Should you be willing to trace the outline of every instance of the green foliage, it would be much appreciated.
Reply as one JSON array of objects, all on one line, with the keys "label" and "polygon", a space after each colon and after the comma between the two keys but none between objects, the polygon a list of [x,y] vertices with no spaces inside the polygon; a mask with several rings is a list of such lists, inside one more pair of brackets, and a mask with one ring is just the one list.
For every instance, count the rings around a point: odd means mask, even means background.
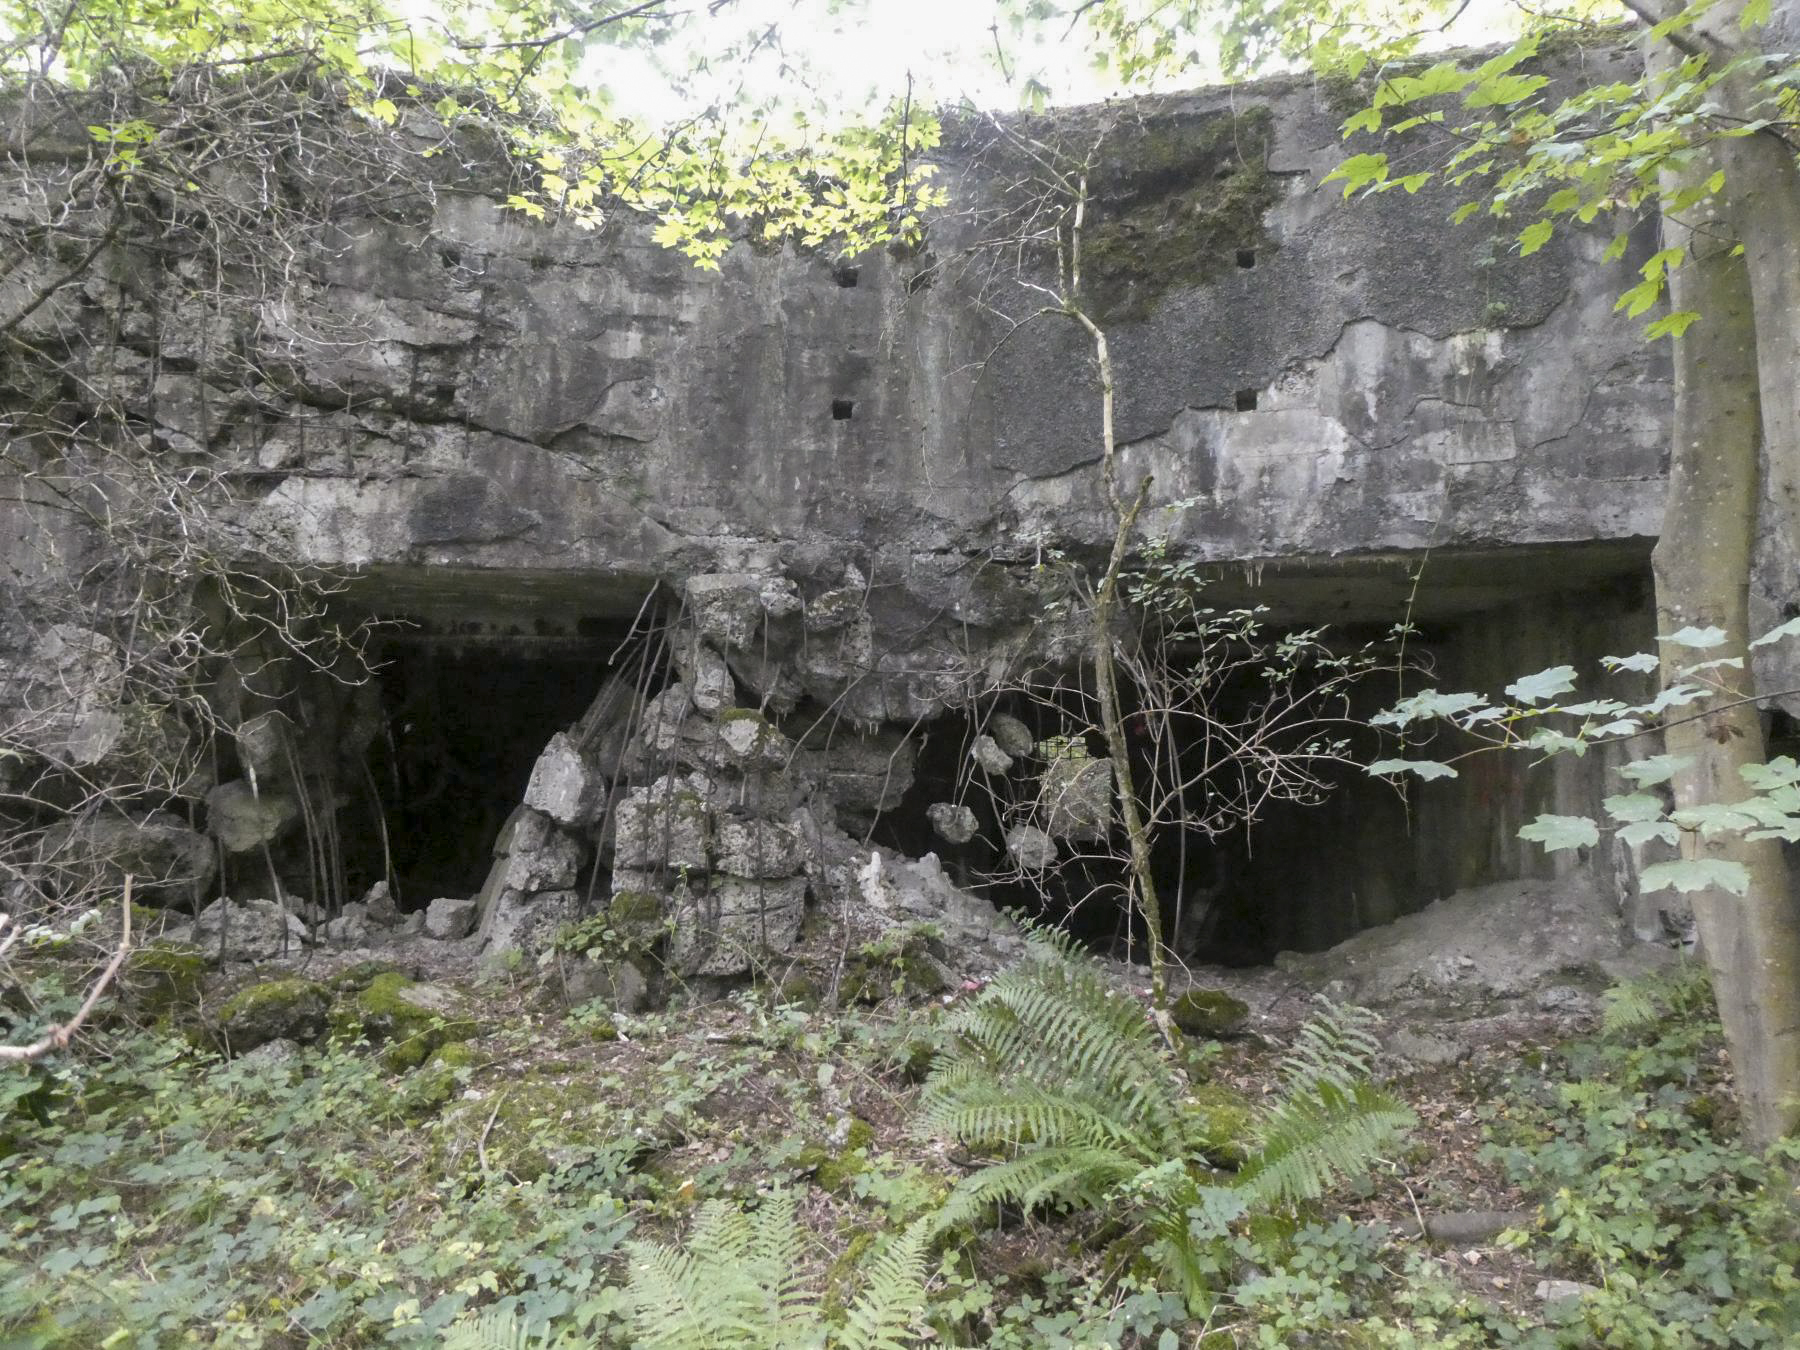
[{"label": "green foliage", "polygon": [[287,1343],[437,1345],[440,1333],[477,1301],[576,1331],[597,1331],[609,1323],[596,1267],[618,1250],[631,1222],[603,1193],[484,1180],[475,1171],[475,1136],[417,1124],[381,1063],[342,1046],[303,1053],[279,1065],[222,1061],[176,1040],[137,1035],[115,1042],[110,1060],[48,1070],[29,1147],[0,1160],[0,1205],[6,1212],[8,1242],[0,1253],[0,1342],[30,1327],[25,1343],[47,1347],[158,1346],[196,1339],[249,1346]]},{"label": "green foliage", "polygon": [[[1446,759],[1382,758],[1365,765],[1368,774],[1390,778],[1409,773],[1426,780],[1457,776],[1451,759],[1493,750],[1582,755],[1595,746],[1633,740],[1672,716],[1690,719],[1742,695],[1720,675],[1742,669],[1743,656],[1725,656],[1676,665],[1661,689],[1638,701],[1598,697],[1561,701],[1577,688],[1574,667],[1558,666],[1507,685],[1510,702],[1491,700],[1481,693],[1423,690],[1374,715],[1372,723],[1412,740],[1435,723],[1448,724],[1473,744]],[[1632,848],[1657,839],[1673,847],[1687,838],[1706,840],[1735,835],[1750,841],[1773,839],[1800,843],[1800,763],[1788,755],[1738,768],[1744,790],[1728,801],[1703,802],[1676,809],[1648,789],[1669,782],[1690,764],[1682,755],[1652,754],[1620,765],[1616,772],[1638,790],[1606,797],[1602,805],[1619,839]],[[1749,874],[1741,863],[1721,858],[1685,857],[1645,865],[1639,877],[1640,890],[1690,892],[1716,889],[1742,896],[1749,886]],[[1520,828],[1519,836],[1553,851],[1592,847],[1601,840],[1601,823],[1588,816],[1544,814]],[[1730,644],[1730,636],[1717,627],[1687,627],[1659,639],[1670,646],[1705,651]],[[1609,675],[1642,676],[1664,664],[1655,655],[1604,656],[1598,664]],[[1791,621],[1737,647],[1739,651],[1786,640],[1800,631]]]},{"label": "green foliage", "polygon": [[1037,934],[1025,959],[990,985],[951,1025],[957,1038],[926,1082],[916,1129],[1002,1155],[958,1185],[936,1219],[940,1229],[970,1223],[994,1203],[1091,1208],[1137,1215],[1155,1237],[1153,1253],[1165,1275],[1193,1302],[1205,1298],[1219,1266],[1209,1249],[1247,1209],[1290,1206],[1318,1198],[1334,1176],[1359,1173],[1412,1122],[1409,1111],[1365,1082],[1372,1046],[1363,1012],[1325,1007],[1303,1033],[1284,1065],[1284,1092],[1254,1126],[1261,1145],[1250,1150],[1235,1175],[1220,1170],[1229,1152],[1215,1136],[1216,1114],[1201,1110],[1142,1005],[1117,989],[1064,936]]},{"label": "green foliage", "polygon": [[[799,106],[717,104],[696,110],[671,129],[652,126],[618,112],[600,79],[613,65],[606,53],[668,41],[689,16],[659,3],[601,6],[575,13],[545,0],[454,0],[425,8],[374,0],[350,7],[327,0],[229,0],[221,4],[140,5],[127,0],[89,0],[72,8],[27,0],[0,0],[0,93],[48,83],[72,93],[100,95],[88,130],[115,184],[191,189],[212,153],[191,129],[212,104],[291,98],[315,109],[315,133],[339,110],[344,129],[427,156],[462,156],[475,140],[503,148],[517,173],[505,204],[535,219],[558,213],[593,229],[619,204],[656,217],[655,238],[704,267],[715,267],[736,234],[850,251],[920,236],[922,212],[939,200],[926,157],[941,134],[933,112],[897,98],[871,115],[841,124]],[[728,64],[735,54],[716,40],[706,59]]]},{"label": "green foliage", "polygon": [[548,1338],[512,1309],[488,1308],[477,1314],[468,1315],[453,1326],[444,1337],[442,1350],[540,1350],[548,1344]]},{"label": "green foliage", "polygon": [[1566,1078],[1549,1078],[1504,1118],[1493,1153],[1515,1182],[1542,1199],[1540,1223],[1517,1244],[1594,1284],[1594,1290],[1554,1310],[1550,1325],[1518,1343],[1534,1347],[1618,1346],[1638,1350],[1673,1350],[1677,1347],[1792,1345],[1800,1334],[1800,1230],[1795,1221],[1791,1174],[1800,1157],[1800,1141],[1784,1140],[1760,1157],[1730,1140],[1715,1022],[1703,973],[1686,966],[1672,976],[1622,986],[1610,993],[1602,1035],[1570,1046],[1561,1059]]},{"label": "green foliage", "polygon": [[649,1243],[632,1243],[628,1298],[634,1342],[647,1350],[788,1350],[804,1346],[833,1347],[837,1350],[900,1350],[915,1343],[925,1292],[926,1227],[915,1223],[865,1261],[861,1291],[843,1312],[841,1324],[827,1326],[822,1313],[822,1296],[805,1283],[805,1242],[796,1221],[796,1198],[791,1191],[768,1194],[752,1213],[720,1200],[703,1204],[684,1249]]}]

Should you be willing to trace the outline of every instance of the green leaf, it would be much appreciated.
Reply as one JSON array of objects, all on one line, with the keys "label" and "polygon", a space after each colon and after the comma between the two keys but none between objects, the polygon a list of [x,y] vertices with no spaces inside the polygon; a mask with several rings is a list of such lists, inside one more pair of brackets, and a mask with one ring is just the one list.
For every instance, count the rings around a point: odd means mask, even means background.
[{"label": "green leaf", "polygon": [[1653,653],[1637,653],[1627,657],[1603,656],[1601,662],[1609,671],[1626,670],[1646,673],[1656,671],[1661,663],[1659,657]]},{"label": "green leaf", "polygon": [[1343,196],[1348,197],[1358,190],[1384,182],[1388,173],[1388,156],[1384,153],[1366,153],[1352,156],[1336,167],[1323,181],[1328,182],[1342,180],[1345,184]]},{"label": "green leaf", "polygon": [[1552,237],[1554,229],[1553,223],[1548,220],[1538,220],[1519,234],[1519,256],[1528,256],[1536,252]]},{"label": "green leaf", "polygon": [[1417,761],[1398,759],[1387,759],[1370,763],[1365,771],[1372,776],[1389,776],[1405,773],[1411,773],[1424,780],[1458,777],[1457,771],[1450,765],[1435,761]]},{"label": "green leaf", "polygon": [[1629,244],[1629,232],[1620,232],[1608,244],[1602,255],[1602,262],[1612,262],[1623,256]]},{"label": "green leaf", "polygon": [[1687,626],[1670,635],[1659,635],[1658,641],[1699,649],[1705,649],[1722,645],[1727,639],[1727,633],[1721,628],[1714,626],[1702,628]]},{"label": "green leaf", "polygon": [[1747,0],[1740,14],[1739,26],[1742,31],[1751,27],[1767,23],[1771,16],[1771,0]]},{"label": "green leaf", "polygon": [[1663,821],[1634,821],[1621,825],[1615,836],[1629,847],[1640,847],[1653,839],[1658,839],[1671,846],[1678,844],[1680,835],[1678,827],[1671,822]]},{"label": "green leaf", "polygon": [[1371,724],[1404,727],[1417,720],[1442,717],[1450,718],[1488,708],[1488,702],[1484,696],[1471,692],[1441,693],[1434,689],[1427,689],[1371,717]]},{"label": "green leaf", "polygon": [[1653,794],[1643,793],[1609,796],[1602,803],[1609,816],[1619,822],[1641,822],[1658,821],[1663,817],[1664,807],[1662,800]]},{"label": "green leaf", "polygon": [[1711,802],[1671,812],[1671,818],[1681,829],[1698,832],[1705,838],[1740,832],[1760,823],[1755,816],[1731,803]]},{"label": "green leaf", "polygon": [[1363,109],[1349,117],[1342,125],[1342,136],[1346,138],[1358,131],[1378,132],[1381,128],[1383,115],[1380,109],[1371,106]]},{"label": "green leaf", "polygon": [[1678,772],[1690,763],[1690,757],[1662,754],[1631,762],[1619,768],[1620,776],[1641,786],[1645,787],[1668,781]]},{"label": "green leaf", "polygon": [[1791,636],[1800,635],[1800,618],[1793,618],[1752,640],[1748,645],[1752,648],[1768,645]]},{"label": "green leaf", "polygon": [[1742,764],[1738,770],[1739,776],[1750,786],[1760,791],[1773,791],[1785,786],[1800,784],[1800,765],[1792,756],[1782,756],[1763,764]]},{"label": "green leaf", "polygon": [[1717,888],[1739,896],[1747,894],[1750,882],[1748,870],[1741,863],[1717,859],[1694,859],[1655,864],[1644,869],[1640,877],[1640,889],[1644,894],[1670,888],[1683,894]]},{"label": "green leaf", "polygon": [[1565,664],[1550,668],[1522,678],[1504,688],[1507,695],[1527,704],[1534,704],[1543,699],[1574,690],[1576,686],[1574,667]]},{"label": "green leaf", "polygon": [[1669,314],[1647,325],[1645,329],[1646,340],[1654,341],[1666,336],[1680,338],[1692,324],[1701,318],[1699,311],[1677,311]]},{"label": "green leaf", "polygon": [[1548,851],[1558,851],[1596,845],[1600,839],[1597,824],[1589,817],[1545,814],[1518,829],[1518,838],[1539,843]]}]

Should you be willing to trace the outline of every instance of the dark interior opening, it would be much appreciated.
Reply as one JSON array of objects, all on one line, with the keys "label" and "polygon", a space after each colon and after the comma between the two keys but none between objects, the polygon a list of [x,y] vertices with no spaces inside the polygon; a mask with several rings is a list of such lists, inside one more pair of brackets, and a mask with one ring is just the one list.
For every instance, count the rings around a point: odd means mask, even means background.
[{"label": "dark interior opening", "polygon": [[[522,798],[534,764],[552,735],[580,719],[602,686],[609,656],[627,636],[628,620],[582,639],[460,640],[429,635],[388,640],[379,677],[385,724],[370,752],[370,770],[383,804],[397,900],[404,909],[419,909],[438,896],[473,897],[487,879],[496,835]],[[376,831],[374,853],[357,859],[365,887],[386,871]]]},{"label": "dark interior opening", "polygon": [[1244,412],[1256,410],[1258,403],[1258,391],[1254,389],[1245,389],[1234,392],[1234,407],[1237,412]]},{"label": "dark interior opening", "polygon": [[1236,264],[1238,268],[1247,270],[1256,267],[1256,254],[1254,249],[1245,248],[1236,251]]},{"label": "dark interior opening", "polygon": [[834,399],[831,404],[831,415],[833,420],[842,421],[851,420],[854,412],[854,401],[847,399]]},{"label": "dark interior opening", "polygon": [[834,269],[833,276],[838,286],[842,288],[855,288],[859,283],[860,270],[857,266],[841,265]]}]

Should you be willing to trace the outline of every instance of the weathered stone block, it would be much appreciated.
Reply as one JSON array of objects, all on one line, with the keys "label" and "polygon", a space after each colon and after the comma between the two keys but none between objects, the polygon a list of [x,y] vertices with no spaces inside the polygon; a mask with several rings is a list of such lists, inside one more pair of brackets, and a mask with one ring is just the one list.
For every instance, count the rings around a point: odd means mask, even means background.
[{"label": "weathered stone block", "polygon": [[788,950],[795,942],[803,916],[807,884],[804,878],[762,881],[716,876],[704,891],[691,891],[677,896],[675,911],[676,928],[670,943],[670,957],[680,969],[689,975],[725,975],[746,972],[770,953]]},{"label": "weathered stone block", "polygon": [[425,930],[431,937],[442,940],[453,940],[465,937],[472,931],[477,917],[477,904],[471,899],[444,897],[432,900],[425,911]]},{"label": "weathered stone block", "polygon": [[266,792],[258,795],[247,780],[236,780],[216,786],[207,795],[207,829],[228,853],[250,852],[274,841],[300,819],[298,803],[285,794]]},{"label": "weathered stone block", "polygon": [[704,800],[696,793],[687,790],[659,791],[654,787],[630,791],[618,805],[615,818],[615,864],[628,869],[687,868],[703,872],[707,866],[708,809]]},{"label": "weathered stone block", "polygon": [[804,853],[801,839],[790,826],[772,821],[727,819],[720,823],[716,833],[713,854],[715,870],[738,878],[778,878],[795,876],[803,869]]}]

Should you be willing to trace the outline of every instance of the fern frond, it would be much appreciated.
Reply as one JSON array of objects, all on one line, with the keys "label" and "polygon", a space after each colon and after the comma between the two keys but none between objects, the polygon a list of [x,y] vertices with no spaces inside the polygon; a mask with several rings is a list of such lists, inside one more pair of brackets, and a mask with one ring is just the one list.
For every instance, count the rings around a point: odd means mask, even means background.
[{"label": "fern frond", "polygon": [[1177,1137],[1180,1085],[1176,1070],[1144,1010],[1065,945],[1035,940],[1029,955],[994,982],[951,1023],[956,1039],[940,1058],[926,1089],[928,1121],[936,1103],[954,1096],[956,1089],[972,1081],[1054,1084],[1105,1103],[1121,1129],[1152,1136],[1168,1147]]},{"label": "fern frond", "polygon": [[1367,1078],[1380,1047],[1371,1030],[1378,1019],[1368,1010],[1349,1005],[1339,1005],[1320,995],[1320,1010],[1301,1028],[1291,1049],[1281,1062],[1279,1072],[1288,1095],[1308,1095],[1318,1083],[1330,1083],[1347,1092],[1357,1082]]},{"label": "fern frond", "polygon": [[544,1333],[512,1309],[489,1308],[477,1313],[466,1314],[445,1332],[442,1350],[539,1350],[546,1342]]},{"label": "fern frond", "polygon": [[845,1323],[834,1341],[839,1350],[907,1350],[919,1341],[917,1330],[926,1299],[926,1258],[931,1230],[923,1219],[911,1225],[871,1261],[862,1290],[846,1312]]},{"label": "fern frond", "polygon": [[1032,1081],[1018,1081],[1010,1076],[999,1081],[975,1077],[947,1090],[930,1093],[922,1100],[919,1124],[930,1137],[952,1137],[969,1146],[981,1148],[1016,1148],[1027,1143],[1049,1146],[1082,1144],[1120,1149],[1145,1159],[1165,1152],[1165,1140],[1157,1134],[1137,1128],[1108,1098]]},{"label": "fern frond", "polygon": [[790,1326],[811,1322],[816,1310],[806,1289],[804,1264],[805,1256],[803,1236],[796,1219],[797,1201],[792,1191],[778,1190],[763,1198],[752,1223],[751,1249],[748,1267],[767,1296],[770,1316],[777,1325]]},{"label": "fern frond", "polygon": [[1016,1158],[988,1166],[964,1179],[955,1187],[934,1218],[935,1231],[976,1220],[989,1205],[1012,1202],[1028,1209],[1054,1203],[1089,1207],[1099,1204],[1117,1185],[1138,1175],[1143,1169],[1140,1161],[1113,1150],[1082,1146],[1037,1148]]},{"label": "fern frond", "polygon": [[1416,1122],[1411,1110],[1363,1080],[1346,1090],[1323,1078],[1308,1092],[1297,1092],[1281,1101],[1265,1122],[1263,1146],[1238,1171],[1234,1186],[1249,1203],[1260,1206],[1291,1205],[1319,1198],[1337,1176],[1351,1176],[1365,1171],[1403,1133]]}]

